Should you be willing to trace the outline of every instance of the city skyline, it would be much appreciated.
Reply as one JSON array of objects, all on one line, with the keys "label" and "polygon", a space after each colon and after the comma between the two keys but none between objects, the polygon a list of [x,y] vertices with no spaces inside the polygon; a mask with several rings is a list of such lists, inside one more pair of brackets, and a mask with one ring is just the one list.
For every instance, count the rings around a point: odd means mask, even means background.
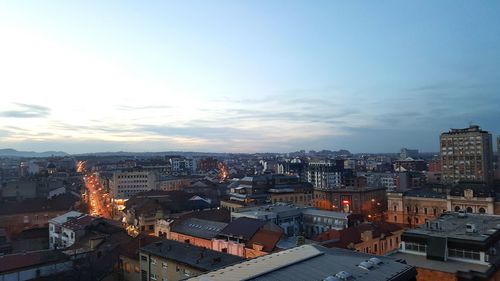
[{"label": "city skyline", "polygon": [[0,148],[41,151],[60,150],[70,153],[118,151],[288,152],[300,150],[347,149],[353,152],[398,152],[401,147],[415,148],[425,152],[438,152],[440,134],[452,128],[466,128],[473,122],[496,136],[500,133],[500,80],[500,17],[500,3],[494,1],[472,2],[467,1],[354,3],[319,1],[314,3],[275,1],[221,1],[215,6],[201,1],[177,2],[149,2],[147,6],[131,2],[52,2],[48,3],[5,1],[0,3],[0,94]]}]

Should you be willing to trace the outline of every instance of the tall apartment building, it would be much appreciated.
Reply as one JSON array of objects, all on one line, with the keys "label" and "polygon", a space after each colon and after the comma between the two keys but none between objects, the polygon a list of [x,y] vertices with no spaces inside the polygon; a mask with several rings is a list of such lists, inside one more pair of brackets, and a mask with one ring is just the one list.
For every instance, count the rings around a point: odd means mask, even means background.
[{"label": "tall apartment building", "polygon": [[337,160],[335,161],[328,161],[312,162],[308,163],[307,172],[307,181],[312,184],[315,188],[322,189],[329,189],[336,188],[340,186],[342,182],[342,173],[344,169],[344,165],[343,160]]},{"label": "tall apartment building", "polygon": [[442,133],[440,137],[440,150],[442,169],[442,182],[447,183],[461,181],[476,181],[491,182],[493,174],[493,167],[492,160],[493,156],[492,141],[492,136],[489,132],[481,130],[479,126],[472,124],[469,128],[459,129],[452,129],[448,132]]},{"label": "tall apartment building", "polygon": [[112,181],[110,181],[110,190],[112,195],[114,199],[127,199],[136,194],[142,192],[151,190],[156,189],[158,181],[155,173],[151,171],[128,171],[124,172],[115,172],[113,175]]}]

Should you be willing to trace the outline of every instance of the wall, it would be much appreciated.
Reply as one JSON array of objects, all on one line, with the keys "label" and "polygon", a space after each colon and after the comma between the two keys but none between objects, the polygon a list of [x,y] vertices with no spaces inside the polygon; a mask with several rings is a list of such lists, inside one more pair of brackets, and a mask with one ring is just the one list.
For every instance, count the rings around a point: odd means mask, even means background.
[{"label": "wall", "polygon": [[458,280],[455,274],[451,273],[444,272],[438,271],[422,268],[417,267],[417,276],[416,280],[419,281],[431,281],[435,280],[444,281],[456,281]]}]

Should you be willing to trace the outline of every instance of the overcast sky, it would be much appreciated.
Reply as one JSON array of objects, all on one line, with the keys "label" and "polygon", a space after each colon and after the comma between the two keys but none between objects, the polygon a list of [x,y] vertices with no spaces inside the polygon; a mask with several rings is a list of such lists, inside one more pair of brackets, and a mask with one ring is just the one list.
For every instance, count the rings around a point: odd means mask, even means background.
[{"label": "overcast sky", "polygon": [[107,151],[156,151],[175,150],[232,152],[293,151],[301,149],[346,149],[356,152],[396,152],[402,147],[418,148],[422,151],[437,151],[439,134],[453,127],[466,127],[472,122],[497,135],[500,130],[500,1],[280,1],[274,0],[224,1],[22,1],[0,1],[0,147],[24,150],[61,150],[71,153]]}]

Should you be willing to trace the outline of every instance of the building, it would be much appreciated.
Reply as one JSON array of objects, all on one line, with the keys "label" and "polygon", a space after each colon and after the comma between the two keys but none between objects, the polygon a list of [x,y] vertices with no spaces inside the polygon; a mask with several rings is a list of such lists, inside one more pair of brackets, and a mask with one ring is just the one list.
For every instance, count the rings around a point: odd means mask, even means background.
[{"label": "building", "polygon": [[379,255],[384,255],[395,250],[399,249],[399,245],[401,240],[401,234],[403,233],[403,229],[400,225],[386,222],[368,222],[370,223],[365,223],[340,230],[333,229],[320,234],[312,239],[318,242],[323,246],[330,248],[334,247],[355,250],[359,252],[374,254]]},{"label": "building", "polygon": [[314,197],[315,207],[325,210],[330,210],[337,211],[374,216],[380,214],[386,210],[386,190],[382,187],[364,187],[360,188],[354,187],[346,187],[344,188],[327,190],[317,189],[314,190]]},{"label": "building", "polygon": [[313,185],[317,189],[328,189],[340,187],[342,183],[342,174],[344,170],[344,160],[329,161],[309,162],[307,166],[307,181]]},{"label": "building", "polygon": [[71,270],[73,267],[73,261],[66,255],[59,251],[53,250],[42,250],[44,251],[27,252],[8,255],[0,255],[0,280],[4,281],[21,281],[32,280]]},{"label": "building", "polygon": [[450,187],[449,191],[443,192],[437,192],[430,188],[415,189],[402,192],[387,192],[388,204],[387,221],[411,226],[423,224],[425,221],[435,219],[445,212],[456,212],[463,211],[469,213],[496,214],[500,209],[500,204],[496,200],[495,194],[490,187],[480,184],[469,183],[469,184],[464,183]]},{"label": "building", "polygon": [[438,218],[444,212],[448,211],[447,195],[427,189],[416,189],[403,192],[388,192],[387,195],[388,204],[387,217],[387,221],[393,223],[397,223],[411,226],[423,224],[427,220]]},{"label": "building", "polygon": [[347,228],[349,222],[348,218],[350,213],[337,212],[320,210],[310,208],[302,210],[302,223],[303,235],[308,238],[326,231],[334,229],[335,230],[341,230]]},{"label": "building", "polygon": [[96,218],[89,215],[80,213],[75,211],[71,211],[62,215],[49,220],[49,249],[65,248],[69,247],[73,245],[77,239],[85,234],[85,228],[91,224]]},{"label": "building", "polygon": [[468,128],[460,129],[452,129],[448,132],[442,133],[440,137],[440,150],[442,169],[442,178],[443,182],[448,183],[458,182],[463,180],[468,181],[476,181],[491,182],[493,177],[493,157],[492,136],[489,132],[481,130],[479,126],[472,125]]},{"label": "building", "polygon": [[127,171],[123,172],[115,172],[111,181],[110,182],[110,190],[111,194],[114,199],[127,199],[134,195],[138,193],[157,189],[157,177],[155,173],[150,171]]},{"label": "building", "polygon": [[212,240],[212,249],[218,251],[242,257],[249,258],[265,255],[276,250],[277,244],[283,235],[283,230],[274,224],[273,223],[251,218],[241,217],[232,221],[218,233],[217,238]]},{"label": "building", "polygon": [[304,245],[284,251],[242,262],[189,279],[191,281],[235,281],[240,280],[271,281],[292,281],[315,280],[333,281],[337,280],[382,281],[415,281],[416,271],[414,267],[386,257],[382,257],[335,248],[330,249],[316,245]]},{"label": "building", "polygon": [[180,243],[176,241],[168,240],[163,240],[140,248],[140,260],[141,280],[167,280],[172,281],[181,280],[192,277],[236,263],[241,262],[243,258],[236,256],[203,248],[184,243]]},{"label": "building", "polygon": [[157,237],[148,235],[141,234],[134,238],[128,243],[124,245],[123,250],[119,256],[119,264],[121,279],[118,280],[131,281],[141,281],[140,256],[140,247],[148,245],[157,242],[162,241],[162,239]]},{"label": "building", "polygon": [[18,202],[5,202],[1,203],[0,212],[0,228],[5,228],[8,233],[13,234],[17,234],[24,230],[34,228],[47,227],[49,220],[72,210],[78,198],[70,193],[67,193],[62,195],[56,196],[50,199],[29,199]]},{"label": "building", "polygon": [[122,221],[131,235],[135,236],[141,232],[146,232],[153,233],[155,228],[155,224],[158,219],[166,218],[184,212],[214,208],[215,206],[210,199],[206,199],[199,196],[182,191],[162,191],[156,190],[136,194],[125,203],[125,210],[123,208]]},{"label": "building", "polygon": [[404,159],[396,160],[394,163],[394,170],[402,172],[407,171],[413,171],[413,172],[417,171],[419,172],[427,170],[427,164],[424,160],[420,159],[414,160],[416,159],[410,158],[406,158]]},{"label": "building", "polygon": [[500,265],[500,246],[500,216],[482,214],[446,213],[438,219],[430,221],[414,229],[406,230],[401,237],[401,246],[399,252],[391,255],[391,257],[405,260],[408,264],[416,267],[418,272],[417,280],[497,280],[500,276],[498,269]]}]

